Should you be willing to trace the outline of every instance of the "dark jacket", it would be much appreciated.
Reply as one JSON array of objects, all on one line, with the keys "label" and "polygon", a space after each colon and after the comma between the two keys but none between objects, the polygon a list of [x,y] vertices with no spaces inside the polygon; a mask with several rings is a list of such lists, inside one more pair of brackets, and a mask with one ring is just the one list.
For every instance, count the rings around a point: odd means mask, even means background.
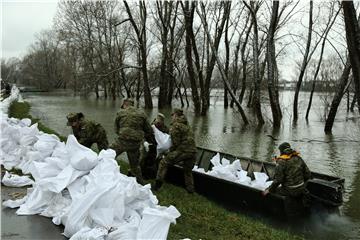
[{"label": "dark jacket", "polygon": [[305,184],[307,180],[311,178],[311,173],[305,162],[303,160],[295,151],[291,152],[293,153],[285,154],[283,158],[278,158],[274,177],[273,182],[269,188],[269,192],[274,192],[281,183],[283,189],[290,193],[292,195],[297,195],[297,192],[301,192],[301,190],[305,188]]}]

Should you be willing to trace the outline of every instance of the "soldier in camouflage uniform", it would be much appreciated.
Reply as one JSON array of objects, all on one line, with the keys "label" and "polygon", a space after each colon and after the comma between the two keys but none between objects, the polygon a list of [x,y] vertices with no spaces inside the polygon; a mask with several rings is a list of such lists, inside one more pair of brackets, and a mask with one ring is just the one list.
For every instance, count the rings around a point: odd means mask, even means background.
[{"label": "soldier in camouflage uniform", "polygon": [[79,143],[91,149],[92,144],[97,143],[98,149],[100,150],[105,149],[109,146],[105,129],[98,123],[91,121],[85,120],[83,113],[69,113],[67,116],[67,121],[68,119],[67,125],[72,127],[73,133],[77,139]]},{"label": "soldier in camouflage uniform", "polygon": [[158,113],[157,117],[153,120],[152,125],[153,125],[162,132],[165,133],[169,134],[169,129],[165,124],[165,117],[162,113]]},{"label": "soldier in camouflage uniform", "polygon": [[175,109],[172,115],[172,124],[170,128],[170,134],[172,141],[172,145],[168,154],[160,161],[155,184],[154,184],[152,188],[155,192],[161,187],[165,177],[167,170],[168,166],[179,163],[183,163],[184,176],[185,180],[186,190],[190,193],[194,192],[194,184],[193,179],[192,170],[194,166],[196,157],[196,147],[195,142],[194,135],[181,109]]},{"label": "soldier in camouflage uniform", "polygon": [[120,153],[126,152],[128,157],[130,166],[131,172],[136,178],[138,183],[143,184],[145,183],[143,179],[142,174],[140,167],[140,147],[144,140],[153,138],[153,132],[151,127],[144,112],[134,107],[134,101],[131,99],[125,99],[121,108],[117,115],[115,122],[115,130],[118,135],[118,140],[111,146],[115,150],[117,157]]},{"label": "soldier in camouflage uniform", "polygon": [[[309,200],[309,194],[306,188],[306,183],[311,177],[311,173],[309,169],[306,164],[300,156],[298,152],[294,151],[291,147],[289,143],[285,142],[278,146],[281,154],[281,155],[275,159],[277,164],[274,177],[273,182],[270,187],[263,192],[263,195],[267,195],[269,193],[273,193],[275,192],[279,194],[287,197],[288,205],[291,209],[287,209],[289,215],[296,215],[296,209],[293,209],[294,201],[301,200],[302,204],[307,207]],[[280,188],[277,187],[281,184]]]}]

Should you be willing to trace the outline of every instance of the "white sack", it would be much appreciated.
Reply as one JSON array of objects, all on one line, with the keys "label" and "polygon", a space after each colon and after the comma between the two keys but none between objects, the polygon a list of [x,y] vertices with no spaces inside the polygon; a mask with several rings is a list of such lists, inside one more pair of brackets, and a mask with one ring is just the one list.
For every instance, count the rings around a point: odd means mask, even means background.
[{"label": "white sack", "polygon": [[155,125],[152,125],[152,126],[154,133],[155,139],[157,143],[157,156],[159,156],[163,153],[169,150],[172,145],[172,143],[170,135],[162,132],[158,129],[157,129]]},{"label": "white sack", "polygon": [[34,181],[28,176],[19,176],[15,174],[11,174],[6,171],[4,176],[2,180],[2,182],[5,186],[14,187],[21,187],[31,185],[35,184],[34,183]]},{"label": "white sack", "polygon": [[17,208],[21,205],[27,200],[27,196],[22,197],[24,198],[13,200],[9,199],[9,200],[3,202],[2,205],[5,207],[13,208]]},{"label": "white sack", "polygon": [[98,161],[97,155],[95,152],[88,148],[78,143],[78,142],[74,135],[69,135],[66,144],[66,148],[70,156],[70,162],[73,168],[77,170],[84,171],[88,171],[95,167],[97,165]]},{"label": "white sack", "polygon": [[107,229],[97,227],[92,229],[88,227],[84,227],[70,238],[70,240],[104,240],[106,235],[107,235],[108,231]]},{"label": "white sack", "polygon": [[137,235],[137,239],[151,239],[162,240],[162,239],[166,240],[167,238],[170,223],[176,223],[176,218],[180,217],[181,214],[178,211],[173,205],[167,208],[163,207],[155,208],[146,208],[143,213],[143,217],[141,220]]}]

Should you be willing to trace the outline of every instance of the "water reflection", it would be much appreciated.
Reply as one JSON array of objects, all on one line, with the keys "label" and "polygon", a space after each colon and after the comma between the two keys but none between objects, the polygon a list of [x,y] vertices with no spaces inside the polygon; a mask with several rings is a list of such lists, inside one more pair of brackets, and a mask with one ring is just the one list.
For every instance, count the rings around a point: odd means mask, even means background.
[{"label": "water reflection", "polygon": [[[304,116],[307,104],[308,94],[302,92],[299,104],[299,119],[296,125],[293,124],[291,116],[293,92],[282,92],[280,99],[282,99],[283,118],[282,127],[278,130],[273,130],[270,123],[260,128],[256,128],[256,122],[253,114],[247,113],[252,123],[248,126],[243,126],[240,114],[230,109],[224,109],[221,100],[212,101],[207,117],[195,116],[192,108],[183,109],[190,123],[193,128],[198,146],[265,161],[269,161],[274,154],[278,154],[277,147],[281,142],[287,141],[301,154],[311,170],[345,178],[344,206],[341,210],[344,216],[333,215],[325,216],[318,216],[314,215],[305,233],[309,238],[320,239],[337,239],[341,238],[350,239],[356,239],[360,234],[360,163],[359,159],[360,153],[360,128],[359,113],[346,113],[346,106],[341,105],[337,116],[332,135],[325,135],[323,130],[324,126],[322,119],[323,111],[322,102],[319,96],[314,96],[314,103],[308,123],[304,120]],[[97,100],[93,98],[86,98],[74,97],[70,94],[62,93],[25,94],[24,98],[32,104],[32,114],[42,119],[44,123],[65,136],[70,133],[70,129],[66,125],[66,113],[71,112],[83,112],[87,118],[97,121],[102,124],[107,131],[110,142],[114,141],[116,136],[113,128],[115,116],[120,106],[121,101]],[[271,119],[271,111],[269,105],[264,105],[263,111],[265,119]],[[158,112],[156,108],[146,112],[150,120],[154,119]],[[167,118],[165,123],[169,124],[170,120],[171,109],[160,110]]]}]

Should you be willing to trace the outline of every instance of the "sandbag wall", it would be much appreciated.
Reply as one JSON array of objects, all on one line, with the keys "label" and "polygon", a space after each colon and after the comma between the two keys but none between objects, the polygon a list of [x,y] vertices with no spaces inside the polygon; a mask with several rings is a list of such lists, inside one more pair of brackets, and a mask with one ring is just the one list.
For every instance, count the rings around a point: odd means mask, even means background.
[{"label": "sandbag wall", "polygon": [[33,182],[27,177],[6,173],[2,181],[6,185],[14,186],[33,185],[27,189],[27,194],[23,199],[3,201],[4,206],[15,208],[19,208],[16,213],[20,215],[30,215],[39,214],[51,218],[54,224],[63,224],[65,228],[63,234],[71,239],[166,239],[170,225],[181,215],[174,206],[166,207],[159,206],[156,196],[152,194],[149,184],[144,186],[138,184],[135,178],[126,176],[120,173],[118,164],[115,160],[115,153],[112,149],[102,150],[99,154],[79,144],[73,135],[68,136],[66,143],[60,141],[57,136],[40,132],[36,124],[31,125],[30,119],[16,119],[7,117],[7,109],[11,102],[19,99],[19,92],[17,88],[13,88],[10,97],[0,103],[0,163],[6,169],[19,169],[25,174],[29,174],[34,178]]}]

